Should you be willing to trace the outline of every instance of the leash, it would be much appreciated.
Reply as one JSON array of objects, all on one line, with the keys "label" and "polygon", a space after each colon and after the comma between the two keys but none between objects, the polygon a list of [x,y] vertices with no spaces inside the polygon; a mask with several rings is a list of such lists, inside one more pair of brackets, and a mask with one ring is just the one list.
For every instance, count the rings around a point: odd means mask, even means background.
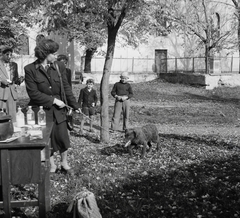
[{"label": "leash", "polygon": [[[55,64],[56,70],[57,68],[58,75],[60,79],[61,89],[61,96],[63,97],[65,105],[70,111],[70,115],[72,113],[73,109],[73,108],[67,105],[66,95],[64,89],[63,85],[62,78],[59,68],[57,64]],[[99,127],[105,131],[109,132],[109,130],[107,130],[101,126],[97,125]],[[93,120],[91,119],[81,112],[80,113],[91,121]]]},{"label": "leash", "polygon": [[[86,115],[81,111],[80,114],[81,114],[89,120],[92,121],[94,121]],[[99,127],[103,130],[108,132],[110,131],[97,124],[95,125]],[[68,105],[65,104],[65,105],[68,109],[73,111],[73,108]]]}]

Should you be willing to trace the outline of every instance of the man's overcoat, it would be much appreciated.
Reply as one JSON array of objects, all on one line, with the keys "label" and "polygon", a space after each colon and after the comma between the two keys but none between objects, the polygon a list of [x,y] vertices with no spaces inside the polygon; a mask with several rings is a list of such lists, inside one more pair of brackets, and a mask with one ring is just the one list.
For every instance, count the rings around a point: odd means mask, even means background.
[{"label": "man's overcoat", "polygon": [[[9,96],[12,96],[14,100],[17,100],[17,96],[18,97],[16,88],[15,83],[17,83],[18,79],[18,68],[17,63],[13,62],[11,62],[9,63],[10,67],[10,78],[8,76],[6,69],[2,60],[0,58],[0,100],[7,100]],[[7,80],[5,79],[9,79],[12,81],[12,84],[10,84],[7,86],[1,83],[2,80]]]}]

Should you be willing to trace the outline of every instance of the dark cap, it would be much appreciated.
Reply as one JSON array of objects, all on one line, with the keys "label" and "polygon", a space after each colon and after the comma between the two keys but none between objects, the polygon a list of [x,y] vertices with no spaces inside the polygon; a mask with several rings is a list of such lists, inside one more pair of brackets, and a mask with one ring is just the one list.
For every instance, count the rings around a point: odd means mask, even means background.
[{"label": "dark cap", "polygon": [[94,84],[94,80],[90,78],[88,80],[87,78],[86,84],[90,83]]},{"label": "dark cap", "polygon": [[68,61],[68,57],[67,56],[63,54],[59,54],[57,58],[58,61],[64,60]]},{"label": "dark cap", "polygon": [[1,53],[4,54],[8,52],[11,52],[12,54],[13,50],[11,47],[7,46],[1,46],[0,49]]}]

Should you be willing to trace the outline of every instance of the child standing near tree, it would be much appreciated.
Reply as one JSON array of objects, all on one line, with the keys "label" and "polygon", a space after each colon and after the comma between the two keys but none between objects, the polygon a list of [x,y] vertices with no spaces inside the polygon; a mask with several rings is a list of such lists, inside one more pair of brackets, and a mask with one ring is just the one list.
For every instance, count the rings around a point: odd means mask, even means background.
[{"label": "child standing near tree", "polygon": [[88,79],[86,82],[86,87],[82,89],[81,89],[79,97],[78,102],[81,106],[83,114],[84,114],[83,118],[81,122],[80,130],[80,134],[83,134],[83,127],[85,122],[88,117],[90,121],[90,127],[89,131],[91,132],[95,132],[94,131],[92,127],[93,116],[95,115],[95,108],[98,100],[97,96],[96,91],[97,90],[93,89],[94,85],[94,80],[92,79]]}]

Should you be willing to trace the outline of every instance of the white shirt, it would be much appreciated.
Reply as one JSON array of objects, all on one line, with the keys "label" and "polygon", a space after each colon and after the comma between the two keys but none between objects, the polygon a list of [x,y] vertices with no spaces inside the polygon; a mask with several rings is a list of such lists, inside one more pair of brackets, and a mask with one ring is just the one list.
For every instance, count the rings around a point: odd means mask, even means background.
[{"label": "white shirt", "polygon": [[10,64],[8,63],[4,63],[5,68],[8,76],[8,79],[11,80],[11,73]]},{"label": "white shirt", "polygon": [[[47,65],[42,64],[42,65],[45,70],[49,68],[50,66],[50,64],[45,64]],[[46,69],[46,67],[47,67],[47,68]]]}]

